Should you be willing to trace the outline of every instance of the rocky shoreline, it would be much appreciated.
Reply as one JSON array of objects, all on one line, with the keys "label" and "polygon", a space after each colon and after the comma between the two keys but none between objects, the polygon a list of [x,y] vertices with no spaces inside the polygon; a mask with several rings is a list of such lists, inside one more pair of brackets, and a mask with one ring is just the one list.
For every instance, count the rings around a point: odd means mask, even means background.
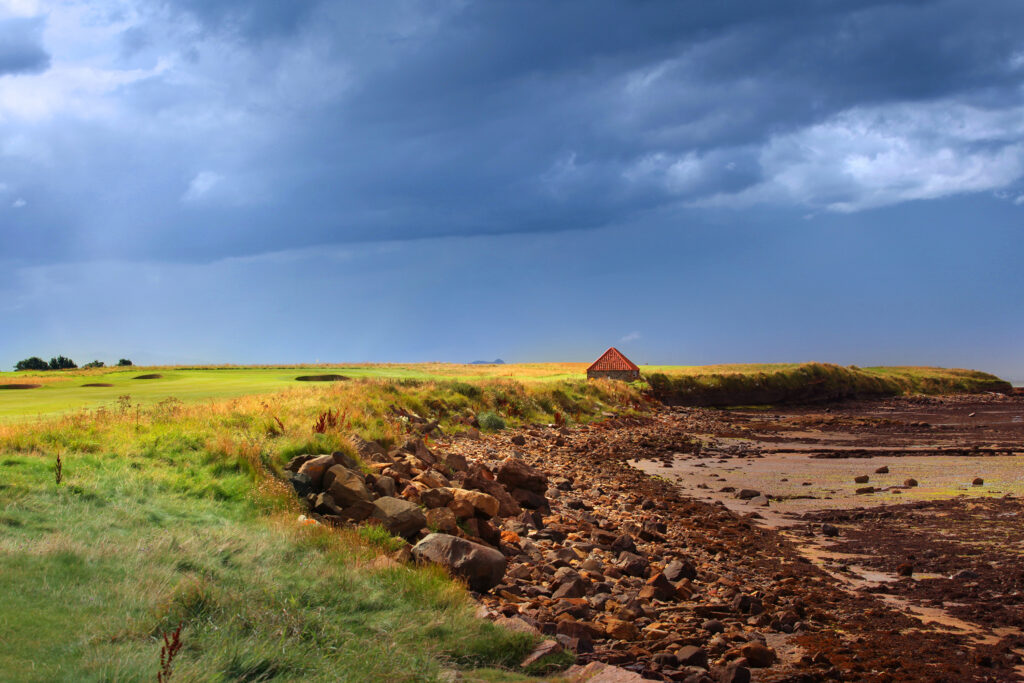
[{"label": "rocky shoreline", "polygon": [[[574,429],[540,426],[483,437],[474,432],[430,445],[416,437],[391,453],[368,441],[355,444],[371,473],[362,473],[342,456],[303,456],[289,463],[294,488],[309,501],[312,516],[327,524],[349,524],[373,520],[413,543],[400,556],[442,563],[476,590],[482,614],[509,628],[537,633],[546,640],[525,664],[537,667],[561,650],[568,653],[593,675],[602,664],[617,667],[620,678],[697,682],[786,681],[1017,681],[1018,643],[1012,636],[981,644],[967,635],[929,627],[868,592],[853,590],[810,561],[779,531],[756,525],[757,512],[743,514],[685,495],[670,481],[643,473],[629,463],[638,459],[667,461],[700,451],[701,442],[692,435],[730,432],[723,412],[699,409],[659,409],[647,418],[613,418]],[[807,521],[804,532],[821,535],[826,520]]]}]

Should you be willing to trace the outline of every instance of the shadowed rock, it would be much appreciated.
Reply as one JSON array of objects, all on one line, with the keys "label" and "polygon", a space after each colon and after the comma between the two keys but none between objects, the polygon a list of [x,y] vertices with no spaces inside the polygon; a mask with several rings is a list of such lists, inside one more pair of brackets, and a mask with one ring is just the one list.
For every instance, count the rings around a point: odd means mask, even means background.
[{"label": "shadowed rock", "polygon": [[412,555],[415,559],[441,565],[453,575],[464,579],[472,590],[479,592],[486,592],[502,581],[506,567],[506,559],[502,553],[492,548],[447,534],[432,533],[416,544],[412,551]]}]

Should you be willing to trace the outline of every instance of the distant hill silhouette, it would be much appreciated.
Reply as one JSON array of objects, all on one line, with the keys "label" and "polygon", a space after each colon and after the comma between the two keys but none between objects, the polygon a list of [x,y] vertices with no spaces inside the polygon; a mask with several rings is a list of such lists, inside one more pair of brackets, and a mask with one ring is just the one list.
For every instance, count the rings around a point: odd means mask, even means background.
[{"label": "distant hill silhouette", "polygon": [[499,358],[493,361],[477,360],[471,362],[470,364],[505,364],[505,361]]}]

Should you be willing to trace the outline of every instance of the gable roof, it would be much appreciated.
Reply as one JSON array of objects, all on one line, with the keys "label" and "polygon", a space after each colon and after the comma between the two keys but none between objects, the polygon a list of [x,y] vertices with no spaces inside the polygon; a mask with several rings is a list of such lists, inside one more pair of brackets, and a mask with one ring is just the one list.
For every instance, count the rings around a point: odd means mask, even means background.
[{"label": "gable roof", "polygon": [[622,354],[616,347],[611,347],[589,367],[586,372],[595,371],[639,371],[639,367]]}]

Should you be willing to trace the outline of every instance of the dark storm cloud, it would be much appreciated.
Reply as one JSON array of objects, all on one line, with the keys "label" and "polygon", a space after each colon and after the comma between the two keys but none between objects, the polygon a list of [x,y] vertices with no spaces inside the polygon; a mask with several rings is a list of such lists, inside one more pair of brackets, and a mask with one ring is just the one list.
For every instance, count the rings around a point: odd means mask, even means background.
[{"label": "dark storm cloud", "polygon": [[[0,181],[33,195],[16,217],[25,234],[47,235],[45,249],[14,234],[22,258],[154,255],[189,261],[352,241],[588,229],[654,214],[666,216],[686,205],[747,205],[764,202],[845,211],[960,193],[1012,188],[1024,172],[1020,84],[1024,66],[1024,4],[1011,0],[987,3],[984,12],[966,0],[925,2],[614,2],[603,0],[568,2],[200,2],[177,0],[125,27],[112,51],[120,68],[152,71],[102,93],[114,115],[80,120],[70,106],[20,132],[44,149],[17,158],[0,155]],[[930,150],[946,150],[942,158],[926,158]]]},{"label": "dark storm cloud", "polygon": [[0,77],[6,74],[35,73],[46,70],[50,63],[50,57],[41,44],[42,23],[41,19],[23,18],[0,19]]}]

